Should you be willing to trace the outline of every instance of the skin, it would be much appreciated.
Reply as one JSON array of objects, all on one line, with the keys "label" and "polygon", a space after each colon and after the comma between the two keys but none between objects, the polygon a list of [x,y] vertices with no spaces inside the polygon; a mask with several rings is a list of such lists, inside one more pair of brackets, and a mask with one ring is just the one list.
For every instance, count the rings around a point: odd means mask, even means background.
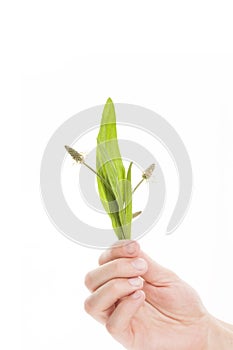
[{"label": "skin", "polygon": [[100,266],[86,275],[85,284],[91,293],[85,301],[84,307],[87,313],[106,326],[109,333],[127,349],[132,350],[206,350],[227,350],[233,349],[233,326],[222,322],[211,316],[205,308],[195,290],[171,271],[163,267],[154,261],[141,250],[138,242],[125,240],[118,242],[103,253],[98,260]]}]

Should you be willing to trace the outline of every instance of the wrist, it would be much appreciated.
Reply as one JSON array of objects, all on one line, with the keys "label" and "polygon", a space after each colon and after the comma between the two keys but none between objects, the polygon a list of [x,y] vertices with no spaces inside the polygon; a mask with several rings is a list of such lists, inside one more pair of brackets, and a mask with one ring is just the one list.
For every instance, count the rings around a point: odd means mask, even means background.
[{"label": "wrist", "polygon": [[210,316],[209,320],[208,329],[208,342],[206,350],[229,350],[233,349],[233,330],[228,327],[227,327],[225,323],[211,316]]}]

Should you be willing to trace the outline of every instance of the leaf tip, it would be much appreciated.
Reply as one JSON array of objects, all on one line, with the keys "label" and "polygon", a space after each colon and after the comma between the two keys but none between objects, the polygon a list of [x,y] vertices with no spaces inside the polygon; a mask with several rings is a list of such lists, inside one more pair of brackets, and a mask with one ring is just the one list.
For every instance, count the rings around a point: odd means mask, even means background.
[{"label": "leaf tip", "polygon": [[111,98],[109,97],[106,102],[107,103],[111,104],[110,103],[112,104],[113,102]]}]

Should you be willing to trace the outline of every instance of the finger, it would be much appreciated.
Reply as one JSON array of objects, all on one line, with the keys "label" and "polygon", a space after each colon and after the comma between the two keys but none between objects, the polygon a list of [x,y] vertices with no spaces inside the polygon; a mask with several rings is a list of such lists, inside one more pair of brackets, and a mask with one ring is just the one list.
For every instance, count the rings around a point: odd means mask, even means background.
[{"label": "finger", "polygon": [[88,273],[85,278],[85,285],[90,291],[94,291],[102,285],[108,281],[115,278],[130,277],[135,277],[145,273],[147,268],[147,264],[145,260],[140,258],[120,258],[109,262]]},{"label": "finger", "polygon": [[128,339],[128,337],[130,328],[130,324],[131,320],[134,316],[140,307],[142,306],[145,299],[145,295],[142,290],[138,290],[133,293],[122,301],[119,304],[108,319],[106,325],[106,327],[109,332],[115,339],[124,344],[126,340],[126,335]]},{"label": "finger", "polygon": [[99,264],[102,265],[112,260],[122,257],[136,257],[138,254],[140,250],[139,244],[135,241],[131,240],[122,240],[118,241],[113,245],[101,254],[100,258],[99,259]]},{"label": "finger", "polygon": [[166,285],[176,281],[180,278],[172,271],[162,266],[149,257],[148,255],[141,250],[139,253],[139,257],[143,259],[147,262],[148,268],[145,273],[140,276],[142,276],[144,280],[153,285],[158,287]]},{"label": "finger", "polygon": [[99,288],[87,298],[84,305],[86,312],[99,321],[102,322],[106,321],[109,315],[108,313],[109,311],[119,299],[124,297],[143,287],[143,279],[136,277],[138,278],[122,279],[118,279],[112,280],[108,282]]},{"label": "finger", "polygon": [[179,279],[175,273],[168,269],[160,265],[149,257],[146,253],[141,250],[138,242],[130,240],[127,240],[118,242],[111,247],[102,254],[99,259],[99,264],[103,264],[112,260],[125,257],[130,253],[125,252],[130,246],[132,244],[131,248],[133,252],[132,254],[142,258],[147,261],[148,267],[147,272],[142,275],[145,280],[150,283],[156,286],[164,285],[165,284]]}]

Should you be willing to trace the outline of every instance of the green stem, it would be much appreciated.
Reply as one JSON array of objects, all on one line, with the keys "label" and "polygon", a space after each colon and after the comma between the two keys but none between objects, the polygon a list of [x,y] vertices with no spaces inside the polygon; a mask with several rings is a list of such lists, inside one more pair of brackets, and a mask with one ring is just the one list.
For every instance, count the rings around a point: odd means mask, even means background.
[{"label": "green stem", "polygon": [[83,164],[89,169],[96,175],[101,179],[108,188],[113,193],[111,186],[106,182],[104,178],[101,177],[103,176],[101,176],[90,166],[85,162],[83,160],[82,164]]},{"label": "green stem", "polygon": [[145,179],[143,177],[142,179],[136,186],[132,192],[132,195],[136,190],[141,184]]}]

